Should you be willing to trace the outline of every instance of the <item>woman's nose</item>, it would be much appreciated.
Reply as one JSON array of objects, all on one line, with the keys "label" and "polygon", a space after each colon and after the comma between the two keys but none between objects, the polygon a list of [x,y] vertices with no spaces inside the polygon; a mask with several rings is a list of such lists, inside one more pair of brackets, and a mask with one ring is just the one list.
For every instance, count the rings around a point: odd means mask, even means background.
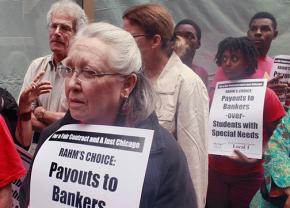
[{"label": "woman's nose", "polygon": [[231,65],[231,61],[232,60],[228,59],[224,61],[226,66],[230,66]]}]

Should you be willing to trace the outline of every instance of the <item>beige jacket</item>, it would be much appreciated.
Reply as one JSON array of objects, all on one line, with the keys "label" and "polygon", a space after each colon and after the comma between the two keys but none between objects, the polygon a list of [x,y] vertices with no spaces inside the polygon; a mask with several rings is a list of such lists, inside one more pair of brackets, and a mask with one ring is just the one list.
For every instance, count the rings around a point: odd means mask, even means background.
[{"label": "beige jacket", "polygon": [[207,131],[209,106],[207,89],[201,79],[192,70],[182,63],[178,56],[174,52],[170,58],[155,84],[155,89],[158,96],[156,111],[160,124],[171,132],[175,137],[182,148],[186,155],[191,176],[196,193],[198,204],[200,208],[205,206],[208,178],[208,153],[207,149],[208,139]]}]

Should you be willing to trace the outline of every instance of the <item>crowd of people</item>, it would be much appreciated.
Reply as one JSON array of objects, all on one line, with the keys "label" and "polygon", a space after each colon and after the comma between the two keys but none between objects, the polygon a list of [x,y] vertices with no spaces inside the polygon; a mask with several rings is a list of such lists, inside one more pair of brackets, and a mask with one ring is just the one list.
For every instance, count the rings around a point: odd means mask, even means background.
[{"label": "crowd of people", "polygon": [[[44,144],[55,131],[68,124],[90,124],[137,128],[154,130],[153,138],[141,194],[140,208],[187,207],[207,208],[254,207],[290,207],[289,174],[289,147],[290,143],[289,122],[289,112],[278,99],[279,94],[286,93],[286,99],[290,99],[290,84],[280,84],[281,75],[269,80],[273,59],[267,56],[271,43],[278,35],[278,25],[274,16],[267,12],[258,12],[249,20],[249,27],[245,37],[227,37],[218,44],[215,60],[218,67],[211,83],[209,83],[207,70],[197,65],[194,57],[201,44],[201,29],[195,21],[188,19],[183,19],[175,25],[171,14],[164,6],[157,4],[143,4],[130,7],[122,14],[123,28],[104,22],[90,23],[83,9],[72,0],[61,0],[52,4],[47,14],[50,54],[33,60],[25,75],[18,102],[5,90],[1,90],[0,141],[1,154],[0,159],[0,207],[10,207],[12,202],[11,183],[25,175],[20,194],[20,207],[29,207],[31,191],[32,167]],[[212,102],[217,82],[224,81],[259,78],[268,79],[266,92],[264,97],[262,138],[263,148],[263,159],[248,158],[242,151],[234,150],[233,156],[225,156],[208,154],[208,120],[210,109],[215,107]],[[14,143],[31,152],[33,156],[30,168],[26,171],[16,150]]]}]

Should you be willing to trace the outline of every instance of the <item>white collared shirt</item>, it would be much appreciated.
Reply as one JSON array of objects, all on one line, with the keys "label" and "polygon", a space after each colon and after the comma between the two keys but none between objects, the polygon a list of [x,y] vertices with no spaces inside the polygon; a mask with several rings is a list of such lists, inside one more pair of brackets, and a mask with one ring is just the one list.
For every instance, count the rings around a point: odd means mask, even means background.
[{"label": "white collared shirt", "polygon": [[46,110],[54,112],[66,112],[68,106],[65,94],[64,85],[64,78],[61,77],[60,73],[57,68],[53,63],[51,54],[43,57],[38,58],[32,61],[25,75],[22,87],[20,93],[31,83],[39,72],[43,70],[46,72],[41,80],[49,81],[53,87],[51,92],[47,94],[40,95],[35,103],[34,101],[32,108],[34,108],[38,106],[42,106]]},{"label": "white collared shirt", "polygon": [[205,204],[208,180],[208,130],[209,103],[207,90],[203,82],[198,75],[185,65],[181,61],[177,55],[174,52],[169,59],[166,65],[157,80],[154,87],[158,97],[156,111],[160,124],[171,132],[175,137],[186,155],[192,180],[197,194],[198,207],[204,207]]}]

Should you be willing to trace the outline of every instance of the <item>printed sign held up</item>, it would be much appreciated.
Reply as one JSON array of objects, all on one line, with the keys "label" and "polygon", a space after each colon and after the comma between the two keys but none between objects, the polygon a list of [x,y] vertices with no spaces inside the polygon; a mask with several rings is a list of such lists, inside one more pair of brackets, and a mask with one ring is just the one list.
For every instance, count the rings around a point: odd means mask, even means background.
[{"label": "printed sign held up", "polygon": [[246,79],[242,80],[218,82],[215,92],[211,108],[209,120],[209,154],[226,155],[233,155],[233,150],[237,149],[242,152],[248,157],[261,159],[262,155],[262,143],[263,107],[266,87],[266,80],[262,79]]},{"label": "printed sign held up", "polygon": [[[274,58],[274,64],[273,64],[270,76],[270,80],[271,79],[278,76],[282,76],[278,83],[281,84],[288,84],[288,83],[290,80],[290,55],[279,55]],[[277,93],[280,100],[282,104],[286,106],[286,107],[290,107],[290,99],[288,96],[288,100],[286,94],[289,93],[286,89],[285,91],[279,92]]]}]

